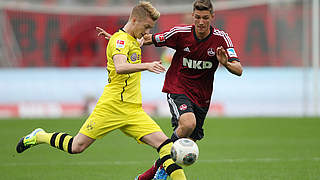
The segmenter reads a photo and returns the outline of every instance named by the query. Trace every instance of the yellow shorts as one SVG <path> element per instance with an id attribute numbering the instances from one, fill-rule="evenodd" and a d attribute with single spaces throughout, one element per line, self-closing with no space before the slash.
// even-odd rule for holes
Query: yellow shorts
<path id="1" fill-rule="evenodd" d="M 79 132 L 91 138 L 97 139 L 101 138 L 109 132 L 114 130 L 119 129 L 127 135 L 136 139 L 138 143 L 143 143 L 139 140 L 144 136 L 150 134 L 154 132 L 162 132 L 162 131 L 158 124 L 148 116 L 142 108 L 142 104 L 137 104 L 125 102 L 118 100 L 112 99 L 107 100 L 99 100 L 95 108 L 92 113 L 86 121 L 81 128 Z"/>

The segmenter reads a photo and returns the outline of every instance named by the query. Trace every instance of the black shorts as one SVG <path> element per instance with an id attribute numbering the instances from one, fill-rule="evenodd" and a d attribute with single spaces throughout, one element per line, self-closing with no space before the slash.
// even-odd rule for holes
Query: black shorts
<path id="1" fill-rule="evenodd" d="M 172 117 L 171 121 L 172 123 L 172 127 L 174 127 L 174 131 L 178 126 L 178 122 L 181 115 L 188 112 L 193 112 L 196 118 L 196 126 L 194 130 L 190 136 L 192 138 L 198 140 L 202 139 L 204 136 L 204 132 L 203 128 L 202 128 L 209 108 L 207 107 L 200 107 L 191 101 L 186 95 L 182 94 L 169 94 L 168 92 L 167 96 L 167 100 L 169 104 L 170 110 Z"/>

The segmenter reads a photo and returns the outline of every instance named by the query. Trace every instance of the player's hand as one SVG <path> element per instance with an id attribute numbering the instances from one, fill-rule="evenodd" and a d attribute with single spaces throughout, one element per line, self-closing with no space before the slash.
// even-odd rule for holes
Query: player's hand
<path id="1" fill-rule="evenodd" d="M 143 45 L 149 45 L 153 44 L 152 39 L 152 34 L 145 34 L 143 37 Z"/>
<path id="2" fill-rule="evenodd" d="M 228 58 L 227 53 L 223 47 L 221 46 L 217 48 L 216 51 L 216 55 L 218 60 L 222 65 L 226 66 L 228 61 Z"/>
<path id="3" fill-rule="evenodd" d="M 157 74 L 162 73 L 160 72 L 165 72 L 166 70 L 164 66 L 162 65 L 160 61 L 153 61 L 155 62 L 147 63 L 148 65 L 147 70 L 151 72 L 153 72 Z"/>
<path id="4" fill-rule="evenodd" d="M 101 34 L 102 35 L 106 38 L 105 39 L 109 40 L 112 36 L 112 35 L 108 33 L 103 29 L 99 27 L 96 27 L 96 31 L 98 32 L 98 36 L 97 34 L 98 38 Z"/>
<path id="5" fill-rule="evenodd" d="M 152 34 L 146 34 L 141 38 L 136 40 L 139 42 L 141 48 L 143 45 L 150 45 L 152 42 Z"/>

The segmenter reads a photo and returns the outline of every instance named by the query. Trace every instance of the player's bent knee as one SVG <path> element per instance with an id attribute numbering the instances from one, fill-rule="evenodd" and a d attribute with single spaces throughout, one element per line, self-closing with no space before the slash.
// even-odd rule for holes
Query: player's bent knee
<path id="1" fill-rule="evenodd" d="M 72 154 L 76 154 L 81 153 L 95 141 L 95 139 L 93 139 L 87 136 L 80 133 L 78 134 L 74 137 L 74 139 L 72 143 Z"/>
<path id="2" fill-rule="evenodd" d="M 181 128 L 182 128 L 188 131 L 192 130 L 193 131 L 196 126 L 196 122 L 194 121 L 183 121 L 185 122 L 181 123 Z"/>
<path id="3" fill-rule="evenodd" d="M 83 151 L 88 147 L 83 144 L 73 144 L 72 147 L 72 154 L 78 154 L 83 152 Z"/>
<path id="4" fill-rule="evenodd" d="M 179 126 L 181 126 L 185 129 L 194 129 L 196 126 L 196 119 L 194 113 L 190 112 L 189 112 L 187 113 L 186 113 L 182 115 L 181 116 L 179 120 Z"/>

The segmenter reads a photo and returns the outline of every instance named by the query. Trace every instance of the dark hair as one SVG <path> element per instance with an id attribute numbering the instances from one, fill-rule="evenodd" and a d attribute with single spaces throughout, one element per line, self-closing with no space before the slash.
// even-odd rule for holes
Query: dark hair
<path id="1" fill-rule="evenodd" d="M 193 4 L 193 11 L 198 10 L 202 11 L 205 10 L 210 11 L 211 15 L 213 12 L 213 8 L 212 4 L 210 0 L 195 0 Z"/>

